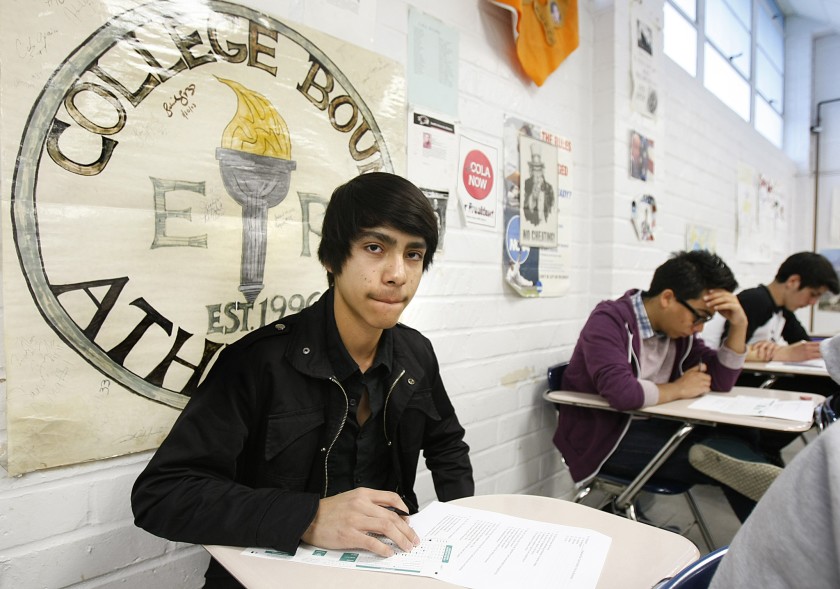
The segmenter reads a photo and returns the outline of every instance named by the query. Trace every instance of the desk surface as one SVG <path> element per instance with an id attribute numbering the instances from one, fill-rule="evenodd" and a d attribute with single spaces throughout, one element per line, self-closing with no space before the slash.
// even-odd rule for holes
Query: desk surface
<path id="1" fill-rule="evenodd" d="M 688 408 L 695 399 L 683 399 L 663 404 L 646 407 L 629 413 L 661 417 L 703 424 L 713 424 L 718 423 L 780 431 L 797 432 L 807 431 L 812 426 L 812 420 L 805 422 L 794 421 L 765 417 L 737 415 Z M 707 393 L 707 395 L 741 395 L 792 400 L 798 400 L 806 397 L 812 399 L 815 405 L 822 403 L 826 397 L 817 394 L 793 392 L 773 389 L 762 389 L 750 387 L 733 387 L 730 393 Z M 605 399 L 598 395 L 568 391 L 547 391 L 543 397 L 551 402 L 603 409 L 611 409 Z"/>
<path id="2" fill-rule="evenodd" d="M 784 375 L 798 375 L 819 376 L 829 378 L 831 377 L 825 368 L 792 362 L 744 362 L 743 371 L 748 372 L 755 372 Z"/>
<path id="3" fill-rule="evenodd" d="M 671 576 L 698 558 L 700 552 L 689 540 L 676 534 L 567 501 L 552 498 L 526 495 L 487 495 L 455 500 L 456 504 L 545 522 L 591 529 L 608 535 L 613 539 L 598 585 L 598 589 L 627 588 L 649 588 L 662 579 Z M 379 572 L 371 572 L 332 568 L 242 555 L 243 548 L 220 546 L 204 546 L 208 551 L 244 585 L 249 589 L 272 589 L 278 586 L 278 579 L 282 579 L 282 586 L 347 589 L 389 589 L 395 586 L 410 589 L 442 589 L 456 586 L 435 579 Z"/>

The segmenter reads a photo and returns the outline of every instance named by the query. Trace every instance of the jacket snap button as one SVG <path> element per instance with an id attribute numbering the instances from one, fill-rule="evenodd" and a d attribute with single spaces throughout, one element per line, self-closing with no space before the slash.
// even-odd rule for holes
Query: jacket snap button
<path id="1" fill-rule="evenodd" d="M 302 352 L 304 355 L 308 355 L 310 353 L 310 349 L 308 347 L 304 347 L 306 348 L 303 348 Z"/>
<path id="2" fill-rule="evenodd" d="M 413 385 L 415 384 L 415 380 L 413 378 L 409 378 L 407 382 L 409 383 L 407 384 Z"/>
<path id="3" fill-rule="evenodd" d="M 280 323 L 281 324 L 276 324 L 275 327 L 276 330 L 281 331 L 285 330 L 286 326 L 284 324 Z"/>

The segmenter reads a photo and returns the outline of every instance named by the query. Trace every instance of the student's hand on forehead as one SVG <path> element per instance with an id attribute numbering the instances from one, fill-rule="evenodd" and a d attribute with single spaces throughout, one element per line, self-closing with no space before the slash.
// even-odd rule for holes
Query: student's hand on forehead
<path id="1" fill-rule="evenodd" d="M 708 307 L 710 311 L 719 313 L 733 325 L 747 325 L 747 317 L 736 295 L 728 291 L 721 289 L 709 289 L 702 298 Z"/>

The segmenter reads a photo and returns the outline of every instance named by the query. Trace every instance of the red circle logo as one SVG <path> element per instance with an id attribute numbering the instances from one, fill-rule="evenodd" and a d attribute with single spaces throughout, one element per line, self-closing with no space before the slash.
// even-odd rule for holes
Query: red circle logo
<path id="1" fill-rule="evenodd" d="M 465 158 L 462 173 L 462 178 L 463 184 L 468 194 L 476 200 L 482 200 L 488 196 L 493 186 L 493 172 L 490 161 L 484 153 L 478 150 L 471 150 Z"/>

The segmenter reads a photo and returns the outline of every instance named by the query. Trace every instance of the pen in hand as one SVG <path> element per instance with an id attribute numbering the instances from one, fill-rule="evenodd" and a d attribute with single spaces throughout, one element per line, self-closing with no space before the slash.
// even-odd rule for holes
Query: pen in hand
<path id="1" fill-rule="evenodd" d="M 403 517 L 408 517 L 410 514 L 398 508 L 391 506 L 381 506 L 390 511 L 391 511 L 396 514 Z"/>

